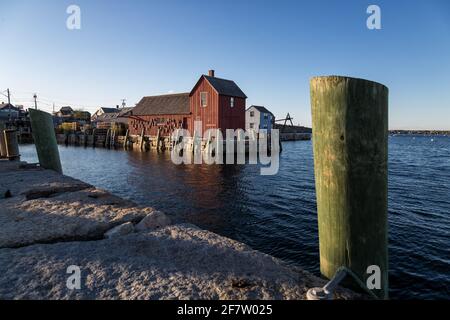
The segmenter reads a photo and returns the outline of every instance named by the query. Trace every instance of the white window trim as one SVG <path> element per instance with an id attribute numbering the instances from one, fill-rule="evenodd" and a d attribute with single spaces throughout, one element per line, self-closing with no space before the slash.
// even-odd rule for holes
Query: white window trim
<path id="1" fill-rule="evenodd" d="M 233 108 L 234 108 L 235 100 L 234 96 L 233 98 L 232 96 L 230 99 L 230 107 Z"/>

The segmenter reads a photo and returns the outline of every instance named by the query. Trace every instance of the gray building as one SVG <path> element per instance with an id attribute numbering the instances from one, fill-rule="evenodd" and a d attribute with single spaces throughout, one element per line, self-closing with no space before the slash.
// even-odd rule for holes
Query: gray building
<path id="1" fill-rule="evenodd" d="M 11 120 L 11 121 L 19 118 L 21 110 L 11 104 L 5 103 L 0 103 L 0 121 L 7 121 Z"/>
<path id="2" fill-rule="evenodd" d="M 246 130 L 255 130 L 255 132 L 259 132 L 260 129 L 265 129 L 269 133 L 270 133 L 274 123 L 275 119 L 274 115 L 267 109 L 263 106 L 250 106 L 246 111 Z"/>

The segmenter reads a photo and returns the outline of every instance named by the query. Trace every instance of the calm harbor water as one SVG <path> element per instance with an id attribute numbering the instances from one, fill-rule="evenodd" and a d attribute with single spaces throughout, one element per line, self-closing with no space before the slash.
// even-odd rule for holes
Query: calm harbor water
<path id="1" fill-rule="evenodd" d="M 319 256 L 312 148 L 311 142 L 300 141 L 284 143 L 279 174 L 275 176 L 259 176 L 259 167 L 250 165 L 244 166 L 175 166 L 170 160 L 169 154 L 131 152 L 75 147 L 60 147 L 64 173 L 144 205 L 151 206 L 170 214 L 178 220 L 190 222 L 204 228 L 247 244 L 256 249 L 302 267 L 319 276 Z M 450 137 L 397 136 L 390 138 L 389 183 L 390 265 L 391 298 L 450 299 Z M 38 162 L 34 146 L 21 146 L 22 159 L 29 162 Z"/>

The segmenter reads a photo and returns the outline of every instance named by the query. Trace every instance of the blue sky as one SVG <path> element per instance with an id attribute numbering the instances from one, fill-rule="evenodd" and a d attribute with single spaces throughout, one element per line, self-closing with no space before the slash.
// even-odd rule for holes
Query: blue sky
<path id="1" fill-rule="evenodd" d="M 217 76 L 234 80 L 249 97 L 248 104 L 266 105 L 279 118 L 290 112 L 296 124 L 311 125 L 309 90 L 309 79 L 314 76 L 335 74 L 366 78 L 383 83 L 390 88 L 390 129 L 450 129 L 450 1 L 401 1 L 366 1 L 362 0 L 330 1 L 201 0 L 167 1 L 27 0 L 0 0 L 0 92 L 10 87 L 14 103 L 31 106 L 33 93 L 37 91 L 40 108 L 50 111 L 53 101 L 57 107 L 69 104 L 92 112 L 99 106 L 116 106 L 125 97 L 131 106 L 138 102 L 142 96 L 148 95 L 190 91 L 201 74 L 215 68 Z M 380 6 L 382 15 L 382 30 L 370 30 L 366 28 L 367 8 L 371 3 Z M 75 4 L 81 8 L 81 30 L 71 31 L 66 28 L 67 6 Z"/>

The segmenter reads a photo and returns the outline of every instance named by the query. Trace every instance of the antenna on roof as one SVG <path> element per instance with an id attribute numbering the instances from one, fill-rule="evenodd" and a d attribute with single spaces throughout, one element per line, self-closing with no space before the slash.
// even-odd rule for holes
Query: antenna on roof
<path id="1" fill-rule="evenodd" d="M 126 106 L 126 99 L 122 99 L 122 108 L 125 108 Z"/>

